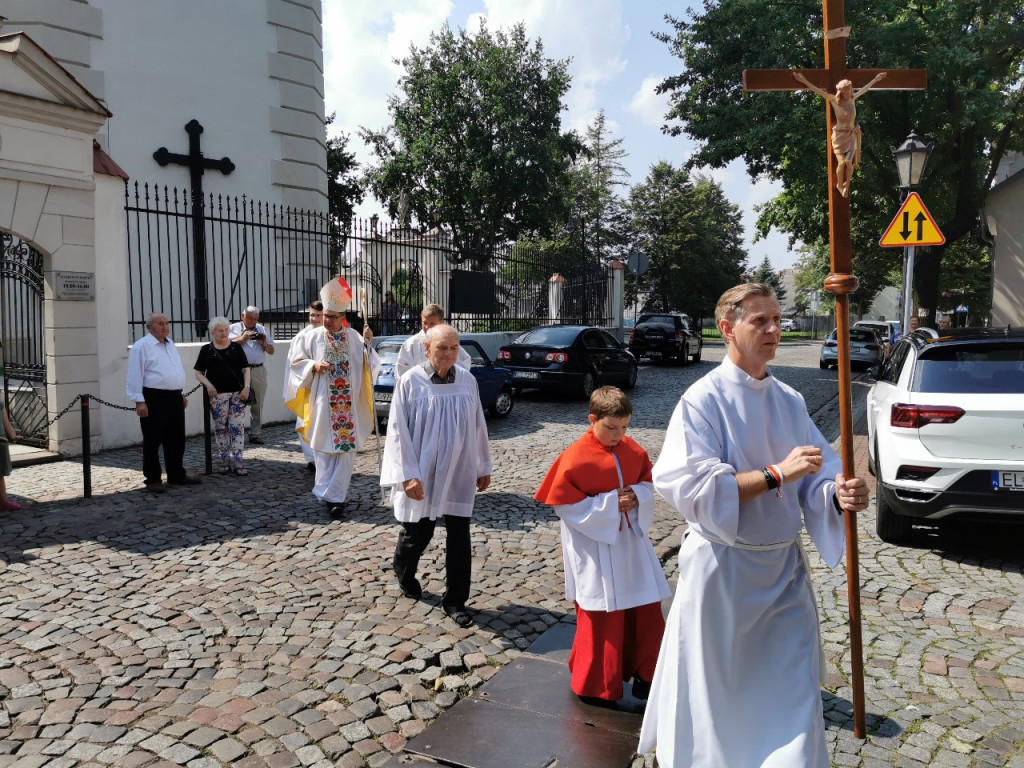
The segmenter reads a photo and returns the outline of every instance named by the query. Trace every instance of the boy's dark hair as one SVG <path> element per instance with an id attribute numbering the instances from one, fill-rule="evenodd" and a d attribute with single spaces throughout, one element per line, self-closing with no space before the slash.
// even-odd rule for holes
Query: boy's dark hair
<path id="1" fill-rule="evenodd" d="M 631 417 L 633 412 L 632 403 L 622 390 L 614 386 L 602 386 L 592 393 L 589 404 L 589 413 L 599 420 L 606 417 L 620 418 Z"/>

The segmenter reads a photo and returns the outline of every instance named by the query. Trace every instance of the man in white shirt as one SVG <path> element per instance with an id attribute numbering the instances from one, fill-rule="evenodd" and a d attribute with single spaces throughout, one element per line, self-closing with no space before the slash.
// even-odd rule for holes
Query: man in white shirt
<path id="1" fill-rule="evenodd" d="M 274 355 L 274 342 L 272 336 L 265 326 L 259 323 L 260 309 L 251 305 L 244 310 L 241 321 L 231 325 L 229 329 L 229 339 L 242 347 L 249 364 L 251 389 L 253 397 L 250 406 L 250 423 L 247 433 L 249 444 L 262 444 L 261 431 L 262 424 L 261 411 L 267 387 L 267 374 L 264 366 L 267 355 Z"/>
<path id="2" fill-rule="evenodd" d="M 407 339 L 403 344 L 399 352 L 395 365 L 395 376 L 396 380 L 410 369 L 425 362 L 427 358 L 426 348 L 425 344 L 427 332 L 432 328 L 444 322 L 444 311 L 442 307 L 433 303 L 425 306 L 421 313 L 421 330 Z M 468 371 L 472 364 L 469 354 L 460 346 L 455 364 Z"/>
<path id="3" fill-rule="evenodd" d="M 174 485 L 189 485 L 201 483 L 199 479 L 186 474 L 183 464 L 185 444 L 185 409 L 187 401 L 183 394 L 185 374 L 180 355 L 173 341 L 169 338 L 170 324 L 167 316 L 160 313 L 152 313 L 146 322 L 147 334 L 131 346 L 126 379 L 126 395 L 135 405 L 143 436 L 143 469 L 146 491 L 162 494 L 165 490 L 161 480 L 160 448 L 163 448 L 168 483 Z"/>

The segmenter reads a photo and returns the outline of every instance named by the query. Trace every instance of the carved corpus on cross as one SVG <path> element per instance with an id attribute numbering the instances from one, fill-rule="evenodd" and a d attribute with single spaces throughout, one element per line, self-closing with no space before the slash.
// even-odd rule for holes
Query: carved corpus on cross
<path id="1" fill-rule="evenodd" d="M 849 198 L 842 195 L 837 156 L 832 149 L 832 135 L 837 119 L 832 106 L 826 102 L 827 123 L 826 146 L 828 162 L 829 225 L 831 272 L 824 285 L 825 289 L 836 296 L 840 419 L 843 474 L 849 478 L 855 477 L 852 437 L 852 396 L 849 360 L 849 294 L 856 290 L 858 282 L 852 271 Z M 846 65 L 846 41 L 851 29 L 845 26 L 843 0 L 823 0 L 825 51 L 825 67 L 821 69 L 746 70 L 743 74 L 743 86 L 745 91 L 792 91 L 808 88 L 793 75 L 797 72 L 822 95 L 835 93 L 837 84 L 843 80 L 850 80 L 854 92 L 874 86 L 886 90 L 923 90 L 926 86 L 926 70 L 874 69 L 848 69 Z M 851 680 L 854 710 L 854 733 L 857 738 L 865 738 L 865 725 L 858 552 L 856 514 L 847 512 L 845 516 L 851 658 Z"/>

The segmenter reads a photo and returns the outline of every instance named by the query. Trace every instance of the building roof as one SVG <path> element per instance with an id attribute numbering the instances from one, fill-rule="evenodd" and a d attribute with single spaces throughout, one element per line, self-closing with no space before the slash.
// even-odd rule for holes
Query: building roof
<path id="1" fill-rule="evenodd" d="M 93 139 L 93 167 L 94 173 L 104 175 L 119 177 L 127 181 L 130 177 L 101 147 L 98 141 Z"/>

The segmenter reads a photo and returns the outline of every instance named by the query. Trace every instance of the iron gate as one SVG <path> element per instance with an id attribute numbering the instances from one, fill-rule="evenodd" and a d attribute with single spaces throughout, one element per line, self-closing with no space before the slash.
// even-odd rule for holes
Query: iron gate
<path id="1" fill-rule="evenodd" d="M 46 360 L 45 356 L 43 256 L 39 251 L 9 232 L 0 231 L 0 362 L 3 374 L 3 393 L 9 417 L 25 443 L 47 448 L 47 423 Z"/>

